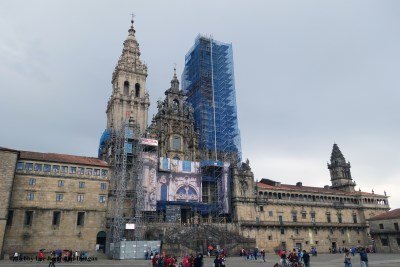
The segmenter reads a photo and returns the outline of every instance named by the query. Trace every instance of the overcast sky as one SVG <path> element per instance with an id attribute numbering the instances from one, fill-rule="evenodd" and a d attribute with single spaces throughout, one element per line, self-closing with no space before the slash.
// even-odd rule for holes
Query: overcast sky
<path id="1" fill-rule="evenodd" d="M 392 1 L 158 1 L 0 1 L 0 146 L 24 150 L 97 156 L 98 141 L 106 124 L 105 108 L 111 92 L 111 75 L 119 56 L 130 25 L 130 13 L 134 12 L 136 35 L 142 53 L 141 57 L 149 67 L 147 86 L 151 98 L 150 119 L 156 108 L 156 101 L 164 96 L 163 92 L 169 87 L 175 62 L 179 76 L 183 69 L 184 57 L 198 33 L 212 34 L 215 39 L 233 44 L 239 125 L 244 159 L 248 157 L 257 180 L 266 177 L 292 184 L 301 180 L 304 185 L 323 186 L 331 182 L 326 164 L 329 159 L 333 143 L 337 143 L 347 160 L 351 161 L 353 178 L 361 190 L 383 194 L 386 189 L 392 209 L 400 207 L 400 140 L 400 109 L 398 104 L 400 97 L 400 1 Z"/>

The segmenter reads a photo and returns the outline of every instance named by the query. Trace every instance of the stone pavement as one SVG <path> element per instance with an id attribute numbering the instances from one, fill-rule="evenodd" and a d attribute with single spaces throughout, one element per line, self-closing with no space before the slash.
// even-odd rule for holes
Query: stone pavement
<path id="1" fill-rule="evenodd" d="M 149 261 L 139 260 L 125 260 L 121 261 L 113 260 L 100 260 L 95 262 L 73 263 L 66 263 L 56 264 L 57 267 L 62 266 L 80 267 L 107 266 L 129 267 L 138 266 L 150 266 Z M 268 253 L 266 262 L 251 260 L 252 261 L 237 257 L 228 257 L 226 263 L 226 267 L 260 267 L 264 266 L 271 267 L 278 261 L 278 256 Z M 400 267 L 400 254 L 368 254 L 369 258 L 369 267 L 379 266 L 378 267 Z M 311 257 L 311 267 L 344 267 L 343 258 L 343 254 L 321 254 L 316 257 Z M 27 262 L 15 263 L 11 262 L 8 260 L 0 261 L 0 266 L 8 267 L 17 266 L 48 266 L 48 263 Z M 213 258 L 205 258 L 205 263 L 204 267 L 213 267 Z M 360 266 L 359 256 L 357 255 L 352 259 L 353 267 Z"/>

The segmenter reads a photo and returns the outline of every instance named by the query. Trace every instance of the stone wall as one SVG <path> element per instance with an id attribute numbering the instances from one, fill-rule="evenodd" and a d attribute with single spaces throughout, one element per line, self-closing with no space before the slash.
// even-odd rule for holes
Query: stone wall
<path id="1" fill-rule="evenodd" d="M 1 202 L 0 209 L 0 259 L 4 258 L 3 257 L 3 249 L 4 237 L 6 228 L 8 213 L 8 209 L 10 204 L 10 200 L 13 183 L 14 176 L 18 154 L 19 153 L 15 151 L 11 151 L 0 149 L 0 204 Z"/>
<path id="2" fill-rule="evenodd" d="M 378 253 L 400 253 L 400 233 L 399 228 L 396 229 L 394 224 L 397 223 L 398 228 L 400 225 L 400 219 L 387 219 L 383 220 L 376 220 L 370 221 L 370 232 L 372 237 L 375 241 L 375 247 Z M 383 239 L 387 240 L 387 243 L 383 243 Z M 382 230 L 380 225 L 382 225 Z"/>

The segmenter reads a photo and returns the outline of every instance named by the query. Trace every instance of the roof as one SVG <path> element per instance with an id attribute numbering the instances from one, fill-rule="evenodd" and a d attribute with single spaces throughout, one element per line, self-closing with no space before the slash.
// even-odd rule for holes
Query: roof
<path id="1" fill-rule="evenodd" d="M 50 153 L 46 153 L 26 151 L 20 151 L 20 159 L 27 160 L 42 161 L 53 162 L 64 163 L 77 164 L 95 166 L 104 167 L 108 167 L 108 163 L 97 158 L 72 155 L 62 154 Z"/>
<path id="2" fill-rule="evenodd" d="M 396 219 L 400 219 L 400 207 L 399 209 L 395 209 L 387 212 L 368 219 L 368 220 L 372 221 L 379 220 Z"/>
<path id="3" fill-rule="evenodd" d="M 0 147 L 0 151 L 16 152 L 18 153 L 20 151 L 16 150 L 3 147 Z"/>
<path id="4" fill-rule="evenodd" d="M 361 192 L 357 191 L 353 192 L 348 192 L 335 189 L 319 187 L 303 186 L 276 183 L 276 185 L 274 185 L 266 184 L 262 182 L 257 182 L 257 186 L 264 189 L 279 190 L 294 191 L 298 191 L 310 193 L 323 193 L 327 194 L 346 195 L 350 196 L 359 195 L 372 196 L 387 197 L 382 195 L 369 193 L 367 192 Z"/>

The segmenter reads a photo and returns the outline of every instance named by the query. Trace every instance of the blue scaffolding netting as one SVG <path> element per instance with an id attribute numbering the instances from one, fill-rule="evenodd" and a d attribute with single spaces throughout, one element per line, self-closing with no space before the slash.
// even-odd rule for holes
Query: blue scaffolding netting
<path id="1" fill-rule="evenodd" d="M 99 144 L 98 155 L 99 158 L 101 158 L 102 151 L 106 143 L 111 137 L 111 133 L 110 129 L 105 129 L 101 136 Z"/>
<path id="2" fill-rule="evenodd" d="M 239 160 L 241 157 L 241 145 L 240 134 L 238 124 L 235 89 L 232 45 L 216 41 L 211 38 L 199 35 L 195 40 L 195 44 L 185 56 L 185 67 L 182 76 L 182 86 L 184 91 L 188 97 L 188 101 L 193 106 L 195 122 L 200 135 L 200 149 L 226 153 L 232 152 L 237 153 Z"/>

